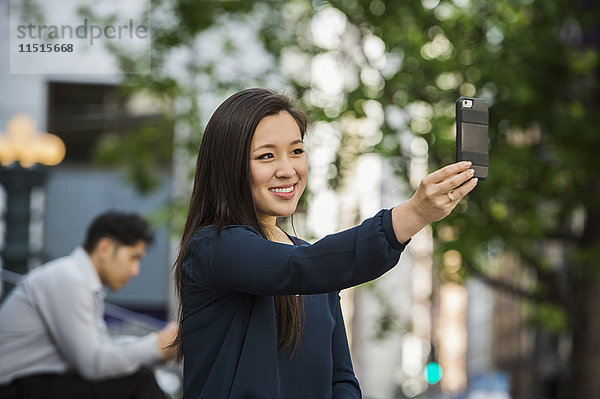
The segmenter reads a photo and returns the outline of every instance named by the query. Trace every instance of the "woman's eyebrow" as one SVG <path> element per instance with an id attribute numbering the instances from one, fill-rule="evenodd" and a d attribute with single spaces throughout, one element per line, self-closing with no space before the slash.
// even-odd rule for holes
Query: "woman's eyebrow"
<path id="1" fill-rule="evenodd" d="M 257 147 L 253 150 L 255 152 L 262 149 L 267 148 L 273 148 L 277 147 L 273 144 L 264 144 Z"/>
<path id="2" fill-rule="evenodd" d="M 266 148 L 276 148 L 276 145 L 272 144 L 264 144 L 257 147 L 252 151 L 254 152 Z M 303 141 L 302 139 L 298 139 L 291 142 L 290 145 L 291 146 L 301 143 L 303 143 Z"/>

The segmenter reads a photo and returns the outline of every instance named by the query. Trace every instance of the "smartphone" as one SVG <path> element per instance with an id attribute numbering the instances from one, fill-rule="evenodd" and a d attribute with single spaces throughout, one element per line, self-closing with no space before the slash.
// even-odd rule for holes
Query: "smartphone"
<path id="1" fill-rule="evenodd" d="M 456 101 L 456 161 L 471 161 L 475 177 L 482 181 L 488 177 L 489 167 L 488 120 L 489 122 L 488 106 L 485 100 L 477 98 L 461 97 Z"/>

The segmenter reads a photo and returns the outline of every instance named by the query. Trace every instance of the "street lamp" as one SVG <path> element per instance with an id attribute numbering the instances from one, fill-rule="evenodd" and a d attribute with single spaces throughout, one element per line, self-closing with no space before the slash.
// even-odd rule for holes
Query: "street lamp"
<path id="1" fill-rule="evenodd" d="M 35 121 L 26 114 L 17 114 L 8 121 L 6 133 L 0 132 L 0 182 L 6 193 L 5 233 L 4 245 L 0 253 L 3 259 L 3 265 L 5 269 L 21 274 L 27 274 L 29 259 L 32 255 L 29 244 L 29 234 L 31 203 L 31 195 L 33 188 L 43 186 L 47 173 L 44 167 L 59 164 L 64 158 L 66 151 L 63 141 L 56 135 L 38 131 Z M 11 287 L 5 282 L 3 291 L 6 295 Z"/>
<path id="2" fill-rule="evenodd" d="M 35 122 L 32 118 L 25 114 L 17 114 L 10 119 L 7 124 L 7 132 L 4 134 L 0 131 L 0 165 L 4 166 L 8 166 L 16 162 L 23 168 L 29 168 L 35 165 L 36 163 L 49 166 L 57 165 L 63 160 L 66 150 L 64 143 L 58 136 L 44 132 L 37 131 L 37 127 Z"/>

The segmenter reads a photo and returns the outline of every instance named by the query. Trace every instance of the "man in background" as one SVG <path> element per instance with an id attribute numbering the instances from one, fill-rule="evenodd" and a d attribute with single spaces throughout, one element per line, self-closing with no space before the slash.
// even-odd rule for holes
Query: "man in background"
<path id="1" fill-rule="evenodd" d="M 140 263 L 146 252 L 146 248 L 153 240 L 153 234 L 144 220 L 136 214 L 108 212 L 97 217 L 89 227 L 83 248 L 78 247 L 70 255 L 57 259 L 31 271 L 11 293 L 0 306 L 0 397 L 25 399 L 36 398 L 108 398 L 113 399 L 128 398 L 152 399 L 165 397 L 148 368 L 158 362 L 170 359 L 174 354 L 170 346 L 175 335 L 175 326 L 170 324 L 162 330 L 142 337 L 127 337 L 126 341 L 109 337 L 103 317 L 104 285 L 117 292 L 139 273 Z"/>

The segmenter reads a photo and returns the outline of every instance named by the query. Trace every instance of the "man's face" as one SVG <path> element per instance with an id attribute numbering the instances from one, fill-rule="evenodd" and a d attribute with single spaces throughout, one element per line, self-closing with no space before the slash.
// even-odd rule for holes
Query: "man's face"
<path id="1" fill-rule="evenodd" d="M 125 245 L 121 245 L 110 239 L 104 237 L 99 244 L 99 264 L 97 268 L 101 282 L 113 290 L 118 291 L 128 284 L 131 279 L 139 274 L 140 268 L 140 261 L 144 258 L 146 250 L 146 241 L 139 241 L 135 244 L 130 246 Z"/>

